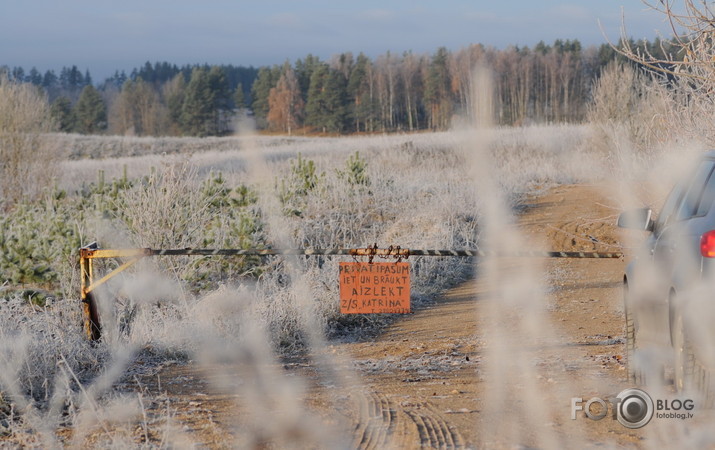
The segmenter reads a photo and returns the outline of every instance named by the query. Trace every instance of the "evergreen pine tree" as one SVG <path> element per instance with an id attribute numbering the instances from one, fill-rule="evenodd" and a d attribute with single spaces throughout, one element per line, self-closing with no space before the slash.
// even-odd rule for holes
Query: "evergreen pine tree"
<path id="1" fill-rule="evenodd" d="M 369 125 L 374 117 L 375 109 L 374 97 L 371 94 L 369 73 L 371 62 L 362 52 L 357 56 L 357 60 L 350 73 L 347 86 L 347 93 L 350 99 L 348 103 L 349 107 L 348 116 L 352 123 L 355 132 L 366 131 L 370 129 Z"/>
<path id="2" fill-rule="evenodd" d="M 77 122 L 77 131 L 86 134 L 92 134 L 100 131 L 106 129 L 107 125 L 106 106 L 99 92 L 91 85 L 87 85 L 82 91 L 75 107 L 75 114 Z"/>
<path id="3" fill-rule="evenodd" d="M 70 132 L 74 130 L 76 121 L 70 99 L 64 96 L 60 96 L 51 105 L 50 113 L 59 130 L 63 132 Z"/>
<path id="4" fill-rule="evenodd" d="M 12 70 L 11 74 L 11 78 L 14 82 L 21 83 L 25 82 L 25 73 L 23 68 L 21 67 L 14 67 Z"/>
<path id="5" fill-rule="evenodd" d="M 446 48 L 440 47 L 433 57 L 428 70 L 428 74 L 425 85 L 425 101 L 428 107 L 429 120 L 431 129 L 443 129 L 448 126 L 452 111 L 452 104 L 450 88 L 451 82 L 449 72 L 449 53 Z"/>
<path id="6" fill-rule="evenodd" d="M 82 74 L 79 70 L 75 64 L 71 68 L 63 67 L 60 73 L 59 80 L 61 87 L 66 90 L 71 91 L 77 91 L 81 87 L 85 85 L 84 78 Z"/>
<path id="7" fill-rule="evenodd" d="M 320 129 L 324 132 L 342 132 L 345 127 L 347 112 L 346 106 L 347 98 L 346 79 L 338 70 L 332 70 L 325 64 L 321 64 L 312 73 L 306 108 L 306 123 Z"/>
<path id="8" fill-rule="evenodd" d="M 323 64 L 318 57 L 311 54 L 308 54 L 304 60 L 298 59 L 295 64 L 295 72 L 303 99 L 307 102 L 308 97 L 308 93 L 310 86 L 310 82 L 312 75 L 316 68 L 317 68 Z"/>
<path id="9" fill-rule="evenodd" d="M 211 88 L 209 74 L 204 68 L 195 68 L 192 73 L 191 78 L 186 87 L 180 120 L 183 133 L 187 135 L 203 137 L 211 134 L 214 117 L 214 97 Z"/>
<path id="10" fill-rule="evenodd" d="M 310 86 L 308 90 L 305 112 L 306 112 L 305 124 L 327 131 L 326 119 L 327 109 L 325 103 L 325 99 L 324 92 L 326 88 L 327 80 L 329 73 L 329 67 L 325 64 L 321 64 L 313 70 L 310 80 Z"/>
<path id="11" fill-rule="evenodd" d="M 51 70 L 47 70 L 44 75 L 42 81 L 42 85 L 45 89 L 53 87 L 56 83 L 57 83 L 58 79 L 57 75 Z"/>
<path id="12" fill-rule="evenodd" d="M 170 124 L 176 134 L 181 129 L 183 105 L 186 91 L 186 83 L 183 72 L 179 72 L 167 83 L 163 86 L 162 91 L 168 111 L 168 116 Z"/>
<path id="13" fill-rule="evenodd" d="M 234 107 L 239 110 L 244 109 L 246 106 L 245 96 L 242 83 L 238 83 L 235 90 L 233 98 Z"/>
<path id="14" fill-rule="evenodd" d="M 219 66 L 213 66 L 208 73 L 208 81 L 212 99 L 212 119 L 211 123 L 207 124 L 210 135 L 219 135 L 225 133 L 228 128 L 228 122 L 230 118 L 231 95 L 224 70 Z"/>
<path id="15" fill-rule="evenodd" d="M 35 68 L 37 67 L 32 67 L 29 73 L 28 77 L 28 81 L 33 84 L 37 86 L 43 85 L 42 84 L 43 78 L 39 71 Z"/>
<path id="16" fill-rule="evenodd" d="M 336 70 L 330 70 L 327 79 L 324 91 L 324 103 L 326 110 L 326 120 L 325 125 L 328 131 L 333 132 L 340 133 L 344 131 L 346 125 L 348 113 L 347 108 L 347 97 L 346 80 L 343 74 Z"/>

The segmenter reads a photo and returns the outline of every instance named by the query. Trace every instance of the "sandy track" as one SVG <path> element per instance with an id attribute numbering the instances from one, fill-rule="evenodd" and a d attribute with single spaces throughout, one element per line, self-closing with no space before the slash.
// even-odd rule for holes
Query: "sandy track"
<path id="1" fill-rule="evenodd" d="M 570 397 L 612 396 L 629 385 L 625 383 L 621 281 L 625 263 L 620 260 L 555 259 L 535 261 L 504 258 L 497 263 L 504 273 L 526 264 L 538 270 L 547 294 L 543 298 L 535 294 L 541 316 L 536 338 L 518 305 L 506 306 L 499 304 L 499 291 L 479 276 L 453 289 L 429 307 L 398 320 L 373 339 L 350 343 L 333 343 L 313 356 L 282 362 L 280 376 L 305 381 L 300 399 L 308 415 L 323 424 L 325 433 L 303 437 L 294 429 L 295 443 L 312 442 L 318 447 L 326 435 L 354 448 L 450 448 L 534 446 L 574 446 L 576 442 L 595 445 L 604 440 L 616 445 L 643 443 L 643 430 L 628 430 L 615 421 L 570 420 Z M 174 419 L 192 440 L 216 447 L 256 444 L 281 447 L 272 437 L 256 438 L 252 428 L 257 420 L 250 407 L 242 403 L 241 388 L 227 388 L 227 382 L 210 382 L 221 374 L 242 374 L 240 369 L 178 365 L 166 367 L 156 375 L 138 380 L 154 403 L 150 410 L 158 414 L 164 404 L 171 405 Z M 542 196 L 528 200 L 514 226 L 533 249 L 615 251 L 619 241 L 614 225 L 617 212 L 607 193 L 592 186 L 558 186 Z M 510 343 L 500 343 L 500 332 L 506 332 Z M 280 403 L 269 414 L 282 415 Z M 252 440 L 243 440 L 242 433 L 253 434 Z"/>

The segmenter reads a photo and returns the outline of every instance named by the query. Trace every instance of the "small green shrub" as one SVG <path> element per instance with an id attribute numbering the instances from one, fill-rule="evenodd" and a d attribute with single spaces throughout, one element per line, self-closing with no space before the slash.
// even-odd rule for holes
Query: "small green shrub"
<path id="1" fill-rule="evenodd" d="M 283 207 L 284 214 L 291 216 L 296 216 L 301 217 L 306 204 L 306 198 L 323 184 L 325 176 L 324 172 L 318 173 L 314 161 L 307 159 L 303 159 L 299 152 L 296 158 L 290 161 L 290 170 L 288 176 L 280 180 L 280 184 L 276 183 L 280 202 Z"/>
<path id="2" fill-rule="evenodd" d="M 65 193 L 56 193 L 47 196 L 45 201 L 37 203 L 19 203 L 10 211 L 0 216 L 0 266 L 1 282 L 7 282 L 12 286 L 26 286 L 54 292 L 59 288 L 61 270 L 57 270 L 59 264 L 66 264 L 69 258 L 76 254 L 80 244 L 78 226 L 70 208 L 66 208 Z"/>
<path id="3" fill-rule="evenodd" d="M 357 150 L 353 155 L 350 156 L 346 162 L 346 166 L 344 171 L 338 170 L 336 171 L 339 178 L 346 180 L 350 185 L 357 186 L 370 186 L 371 181 L 367 173 L 367 160 L 361 157 Z"/>
<path id="4" fill-rule="evenodd" d="M 229 187 L 222 173 L 212 174 L 202 183 L 202 200 L 209 205 L 207 212 L 209 218 L 202 237 L 201 246 L 207 248 L 229 248 L 240 249 L 265 248 L 265 238 L 259 212 L 256 207 L 258 196 L 255 190 L 242 184 L 234 188 Z M 193 263 L 195 270 L 189 277 L 191 282 L 198 283 L 204 288 L 215 288 L 219 281 L 233 281 L 244 276 L 257 276 L 261 274 L 263 262 L 261 258 L 256 256 L 237 256 L 235 257 L 203 258 Z"/>

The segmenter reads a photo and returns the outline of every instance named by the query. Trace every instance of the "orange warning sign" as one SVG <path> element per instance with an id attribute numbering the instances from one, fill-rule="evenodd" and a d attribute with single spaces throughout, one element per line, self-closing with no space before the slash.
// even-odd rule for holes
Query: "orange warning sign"
<path id="1" fill-rule="evenodd" d="M 408 263 L 353 263 L 341 262 L 339 268 L 341 313 L 347 314 L 356 313 L 410 313 L 410 275 Z"/>

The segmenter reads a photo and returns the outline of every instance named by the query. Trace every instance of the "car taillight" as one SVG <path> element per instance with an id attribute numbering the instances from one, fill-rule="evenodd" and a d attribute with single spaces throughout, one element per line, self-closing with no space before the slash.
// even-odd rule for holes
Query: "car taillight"
<path id="1" fill-rule="evenodd" d="M 715 258 L 715 230 L 712 230 L 705 233 L 701 236 L 700 242 L 701 256 L 709 258 Z"/>

